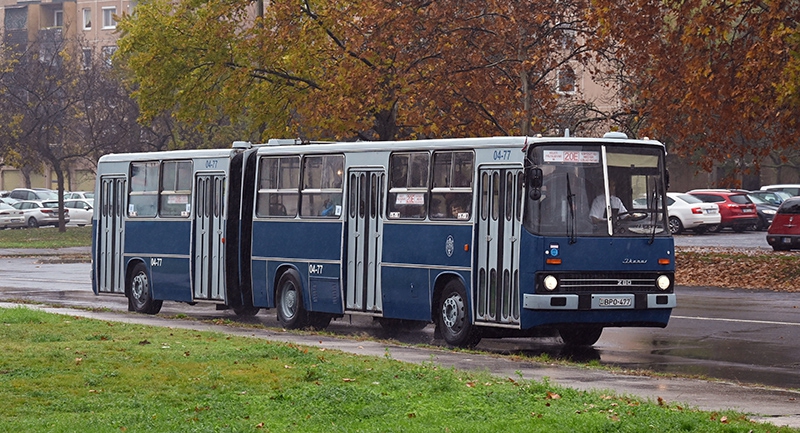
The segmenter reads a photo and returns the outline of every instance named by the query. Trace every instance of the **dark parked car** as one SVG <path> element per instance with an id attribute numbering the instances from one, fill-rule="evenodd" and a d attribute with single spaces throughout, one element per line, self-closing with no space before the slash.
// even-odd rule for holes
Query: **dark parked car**
<path id="1" fill-rule="evenodd" d="M 776 251 L 782 251 L 800 248 L 800 197 L 793 197 L 784 201 L 779 208 L 768 231 L 766 238 L 768 243 Z"/>
<path id="2" fill-rule="evenodd" d="M 756 205 L 758 217 L 758 221 L 754 228 L 759 231 L 767 229 L 771 224 L 779 206 L 775 205 L 763 200 L 757 196 L 752 194 L 747 194 L 751 201 Z"/>
<path id="3" fill-rule="evenodd" d="M 749 191 L 748 194 L 752 198 L 754 196 L 777 207 L 785 200 L 792 196 L 788 193 L 781 191 L 759 190 Z"/>
<path id="4" fill-rule="evenodd" d="M 727 227 L 731 227 L 735 232 L 741 232 L 758 224 L 758 216 L 756 206 L 748 197 L 745 193 L 728 190 L 694 190 L 687 192 L 705 202 L 715 203 L 718 205 L 721 216 L 721 222 L 718 226 L 709 228 L 710 231 L 718 232 Z"/>

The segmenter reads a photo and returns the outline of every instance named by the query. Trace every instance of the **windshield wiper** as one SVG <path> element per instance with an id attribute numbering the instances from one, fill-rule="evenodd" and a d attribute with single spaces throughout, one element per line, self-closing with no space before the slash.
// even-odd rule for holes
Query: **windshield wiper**
<path id="1" fill-rule="evenodd" d="M 569 239 L 569 243 L 572 244 L 576 243 L 576 238 L 577 222 L 575 214 L 574 195 L 571 190 L 571 186 L 569 178 L 569 174 L 567 172 L 566 176 L 567 190 L 567 199 L 569 211 L 570 219 L 568 223 L 567 232 Z"/>

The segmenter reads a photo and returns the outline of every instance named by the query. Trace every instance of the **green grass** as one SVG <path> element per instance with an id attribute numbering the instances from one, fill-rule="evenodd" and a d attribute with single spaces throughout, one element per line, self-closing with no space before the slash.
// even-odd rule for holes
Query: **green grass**
<path id="1" fill-rule="evenodd" d="M 24 308 L 0 309 L 0 431 L 6 432 L 190 432 L 485 432 L 502 431 L 659 432 L 789 432 L 794 430 L 753 423 L 734 412 L 710 413 L 670 404 L 651 403 L 620 396 L 562 388 L 547 382 L 516 380 L 443 368 L 431 363 L 421 365 L 409 364 L 383 357 L 361 357 L 328 350 L 214 333 L 107 322 L 43 313 Z"/>
<path id="2" fill-rule="evenodd" d="M 91 226 L 83 227 L 67 227 L 65 232 L 61 232 L 56 228 L 49 227 L 30 229 L 12 229 L 0 230 L 0 248 L 42 248 L 47 249 L 82 246 L 91 246 Z"/>

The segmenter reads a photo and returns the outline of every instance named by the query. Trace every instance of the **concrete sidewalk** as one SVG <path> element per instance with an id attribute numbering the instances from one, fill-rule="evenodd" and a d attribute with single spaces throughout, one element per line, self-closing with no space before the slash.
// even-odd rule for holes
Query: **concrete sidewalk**
<path id="1" fill-rule="evenodd" d="M 727 382 L 629 375 L 597 369 L 539 364 L 490 355 L 460 353 L 441 349 L 391 345 L 369 341 L 358 341 L 319 335 L 303 335 L 267 329 L 240 328 L 176 319 L 121 312 L 98 312 L 64 308 L 23 305 L 27 307 L 58 314 L 91 318 L 101 320 L 225 333 L 241 336 L 301 344 L 314 347 L 338 350 L 354 354 L 381 357 L 388 356 L 394 359 L 413 363 L 432 362 L 442 366 L 465 370 L 486 371 L 498 376 L 518 379 L 541 380 L 547 378 L 551 383 L 582 390 L 598 390 L 655 401 L 661 398 L 667 404 L 712 411 L 731 409 L 747 414 L 752 420 L 800 429 L 800 391 L 741 385 Z M 0 302 L 0 308 L 14 308 L 17 304 Z"/>

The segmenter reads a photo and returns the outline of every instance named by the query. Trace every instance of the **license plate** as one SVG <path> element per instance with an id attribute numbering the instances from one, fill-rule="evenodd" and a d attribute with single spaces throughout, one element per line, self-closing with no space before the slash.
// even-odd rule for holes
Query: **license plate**
<path id="1" fill-rule="evenodd" d="M 601 297 L 597 297 L 597 306 L 601 308 L 627 307 L 632 306 L 632 299 L 628 297 L 624 298 L 619 298 L 615 297 L 613 298 Z"/>
<path id="2" fill-rule="evenodd" d="M 792 243 L 792 239 L 787 237 L 783 237 L 785 238 L 782 238 L 782 243 L 786 244 L 790 244 Z"/>
<path id="3" fill-rule="evenodd" d="M 633 308 L 633 295 L 629 295 L 627 294 L 623 295 L 592 295 L 592 308 Z"/>
<path id="4" fill-rule="evenodd" d="M 751 209 L 745 208 L 744 210 L 743 208 L 743 213 L 751 213 L 754 211 Z"/>

